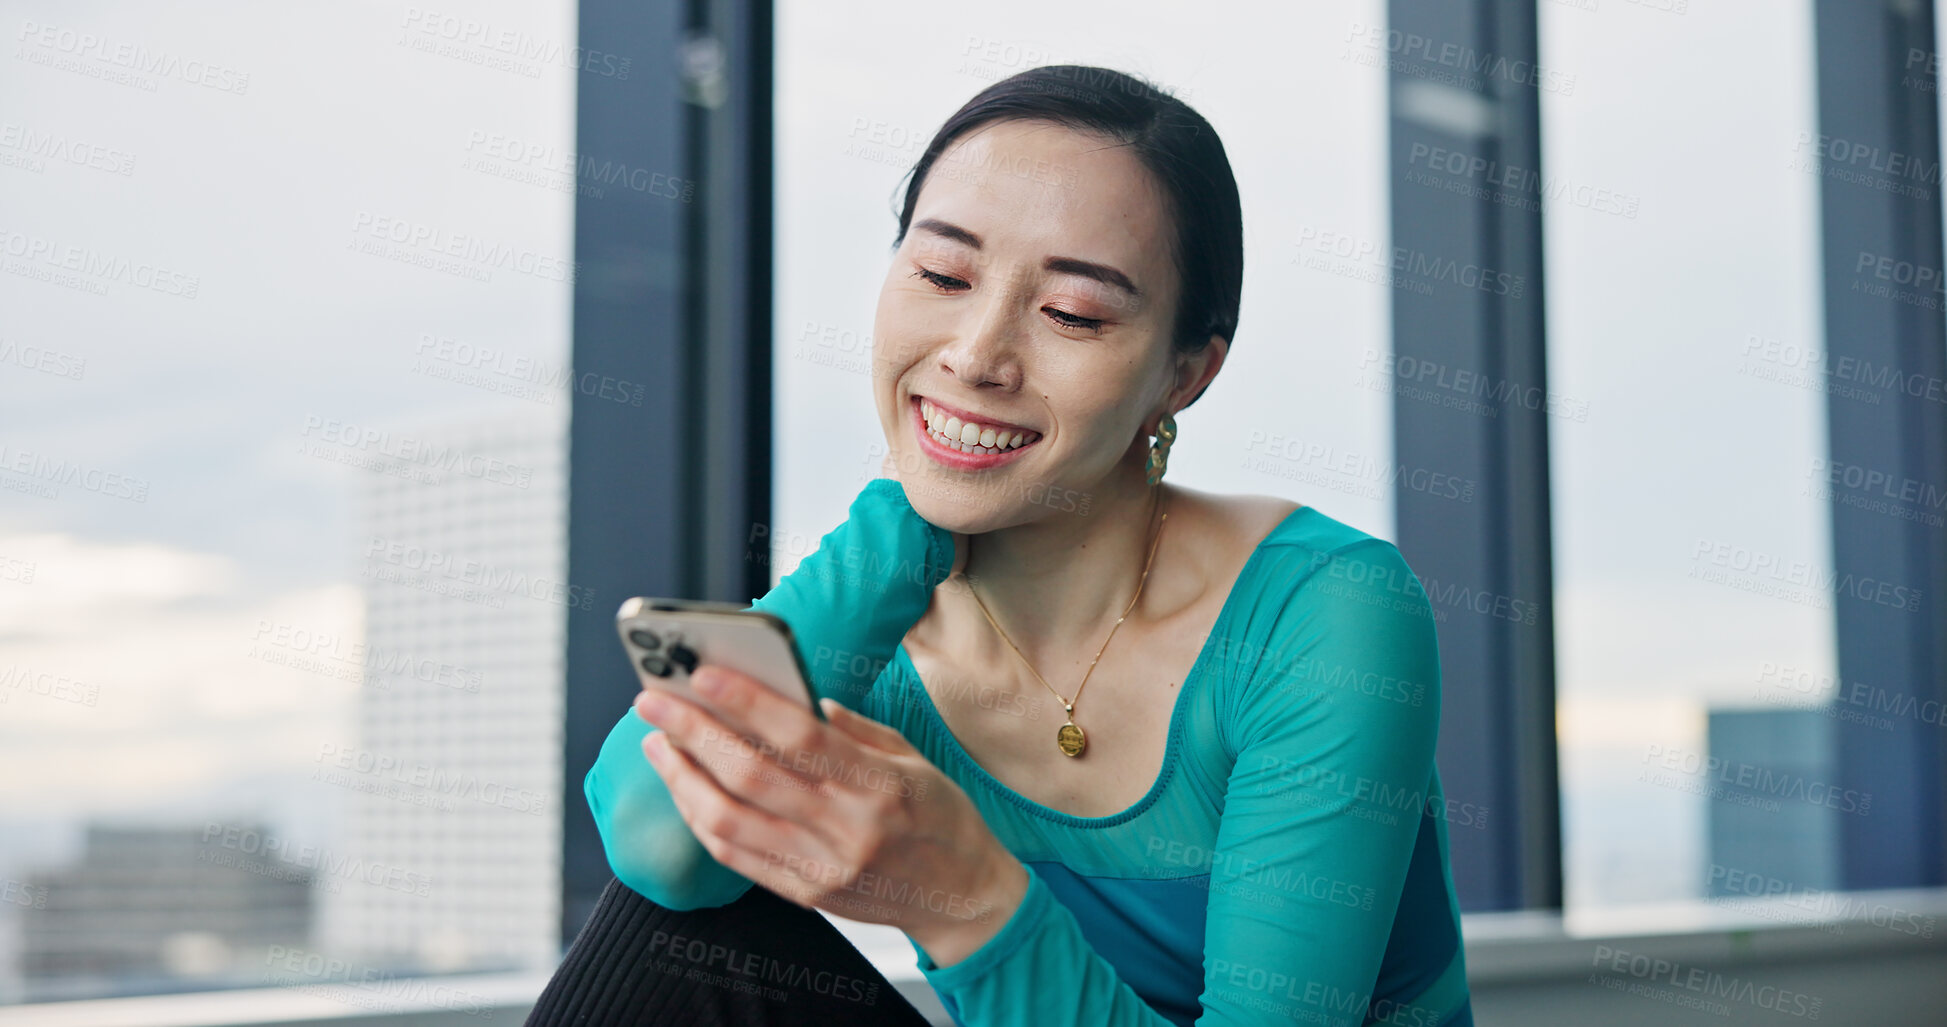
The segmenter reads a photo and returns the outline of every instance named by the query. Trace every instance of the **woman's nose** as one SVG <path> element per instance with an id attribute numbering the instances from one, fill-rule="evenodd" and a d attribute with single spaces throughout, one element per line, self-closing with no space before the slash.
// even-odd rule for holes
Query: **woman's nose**
<path id="1" fill-rule="evenodd" d="M 969 387 L 996 386 L 1010 391 L 1019 385 L 1021 374 L 1019 359 L 1019 322 L 1002 302 L 990 302 L 974 315 L 956 340 L 943 350 L 940 357 L 942 369 Z"/>

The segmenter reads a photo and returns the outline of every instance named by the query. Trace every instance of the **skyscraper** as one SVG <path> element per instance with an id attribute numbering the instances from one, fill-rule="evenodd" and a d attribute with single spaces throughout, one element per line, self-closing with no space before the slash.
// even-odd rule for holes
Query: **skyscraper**
<path id="1" fill-rule="evenodd" d="M 1711 764 L 1696 775 L 1698 783 L 1710 790 L 1708 819 L 1710 864 L 1705 870 L 1706 893 L 1711 898 L 1751 894 L 1752 882 L 1763 882 L 1759 889 L 1830 889 L 1838 885 L 1838 833 L 1835 807 L 1820 800 L 1833 794 L 1836 766 L 1831 721 L 1816 710 L 1712 709 L 1707 723 Z"/>
<path id="2" fill-rule="evenodd" d="M 558 958 L 560 739 L 565 619 L 570 606 L 591 609 L 592 597 L 565 582 L 565 402 L 487 421 L 425 429 L 340 433 L 338 443 L 360 451 L 343 461 L 365 467 L 363 531 L 355 546 L 355 573 L 365 595 L 364 671 L 356 736 L 321 748 L 314 777 L 345 789 L 344 849 L 371 868 L 325 898 L 319 942 L 334 957 L 390 969 L 431 972 L 552 965 Z"/>
<path id="3" fill-rule="evenodd" d="M 21 906 L 21 970 L 25 980 L 23 1002 L 226 987 L 252 983 L 270 949 L 304 944 L 312 927 L 314 867 L 261 844 L 275 835 L 265 825 L 157 827 L 90 824 L 80 858 L 66 866 L 31 875 L 15 899 Z"/>

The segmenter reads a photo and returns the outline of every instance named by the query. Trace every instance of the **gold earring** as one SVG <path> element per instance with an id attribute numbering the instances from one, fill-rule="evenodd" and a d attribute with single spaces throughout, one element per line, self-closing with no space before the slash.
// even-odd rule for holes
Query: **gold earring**
<path id="1" fill-rule="evenodd" d="M 1177 427 L 1172 415 L 1165 413 L 1160 421 L 1156 433 L 1157 441 L 1152 444 L 1147 462 L 1147 482 L 1151 485 L 1159 484 L 1166 472 L 1169 449 L 1177 436 Z"/>

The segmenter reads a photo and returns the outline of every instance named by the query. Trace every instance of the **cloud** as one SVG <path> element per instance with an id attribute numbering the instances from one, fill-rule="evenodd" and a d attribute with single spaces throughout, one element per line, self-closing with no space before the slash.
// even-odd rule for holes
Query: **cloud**
<path id="1" fill-rule="evenodd" d="M 350 725 L 360 686 L 354 648 L 364 635 L 360 590 L 342 582 L 255 595 L 244 584 L 247 576 L 230 558 L 157 544 L 101 542 L 64 533 L 0 534 L 0 555 L 32 571 L 27 580 L 0 580 L 0 622 L 7 625 L 6 657 L 0 659 L 0 803 L 18 813 L 103 814 L 182 804 L 245 782 L 305 769 L 323 741 L 342 738 Z"/>

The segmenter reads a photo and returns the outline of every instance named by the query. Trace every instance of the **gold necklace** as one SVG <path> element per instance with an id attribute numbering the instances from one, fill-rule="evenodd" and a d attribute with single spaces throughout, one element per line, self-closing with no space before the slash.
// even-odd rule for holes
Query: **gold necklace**
<path id="1" fill-rule="evenodd" d="M 1121 616 L 1119 616 L 1077 688 L 1074 699 L 1064 698 L 1049 685 L 995 621 L 969 579 L 968 587 L 981 611 L 990 624 L 1033 674 L 1063 705 L 1067 715 L 1067 721 L 1057 732 L 1057 744 L 1061 751 L 1069 757 L 1078 757 L 1084 752 L 1087 742 L 1085 734 L 1073 721 L 1073 708 L 1101 656 L 1115 633 L 1139 598 L 1147 579 L 1160 538 L 1163 522 L 1167 520 L 1166 498 L 1159 493 L 1158 506 L 1160 514 L 1138 588 Z"/>

